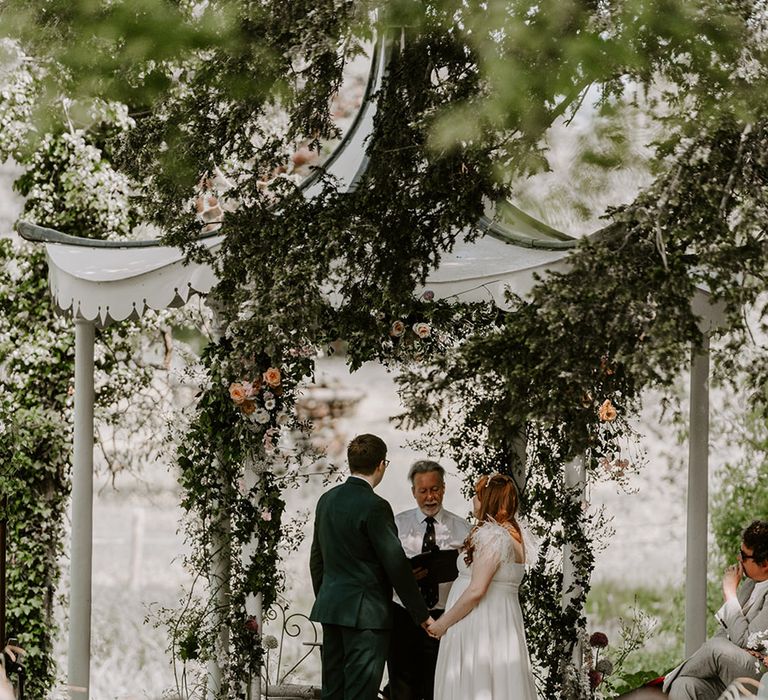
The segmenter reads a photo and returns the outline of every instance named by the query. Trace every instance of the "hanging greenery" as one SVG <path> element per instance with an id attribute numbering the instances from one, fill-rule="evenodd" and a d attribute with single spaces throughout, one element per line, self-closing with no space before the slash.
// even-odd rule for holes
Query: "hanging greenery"
<path id="1" fill-rule="evenodd" d="M 8 587 L 7 634 L 26 650 L 27 696 L 34 699 L 46 698 L 61 675 L 53 657 L 54 640 L 59 632 L 54 628 L 53 613 L 61 563 L 66 555 L 65 513 L 69 502 L 74 380 L 74 335 L 71 322 L 55 311 L 47 288 L 48 268 L 44 250 L 4 237 L 0 239 L 0 495 L 7 499 L 8 543 Z M 100 104 L 91 111 L 88 122 L 75 129 L 62 109 L 60 130 L 39 134 L 32 129 L 32 113 L 41 89 L 42 68 L 13 42 L 0 42 L 7 61 L 0 68 L 0 121 L 5 125 L 0 136 L 0 163 L 12 156 L 22 171 L 14 186 L 26 197 L 23 216 L 71 234 L 103 238 L 126 237 L 137 218 L 126 177 L 114 171 L 103 151 L 104 139 L 129 124 L 119 106 Z M 133 322 L 98 330 L 95 351 L 96 421 L 101 428 L 125 425 L 125 414 L 135 414 L 141 424 L 140 399 L 156 372 L 146 361 L 147 338 L 164 325 L 163 317 L 144 322 L 146 337 Z M 111 464 L 112 450 L 99 442 L 103 458 L 117 470 L 125 464 Z"/>
<path id="2" fill-rule="evenodd" d="M 756 305 L 765 283 L 767 139 L 765 15 L 759 3 L 681 2 L 561 3 L 468 2 L 320 3 L 302 0 L 295 2 L 158 3 L 156 11 L 145 3 L 80 4 L 52 22 L 45 3 L 7 3 L 5 24 L 39 53 L 56 57 L 63 70 L 46 74 L 86 104 L 93 94 L 126 102 L 136 126 L 108 141 L 115 164 L 145 194 L 144 216 L 196 259 L 204 256 L 194 242 L 205 225 L 195 210 L 201 198 L 221 200 L 226 237 L 214 265 L 221 281 L 215 293 L 228 336 L 206 359 L 210 379 L 179 455 L 189 511 L 196 515 L 194 566 L 208 573 L 215 540 L 246 554 L 244 563 L 235 562 L 227 625 L 234 643 L 220 697 L 241 697 L 241 681 L 257 668 L 260 650 L 245 652 L 245 597 L 259 593 L 269 602 L 280 582 L 276 570 L 280 507 L 272 474 L 286 468 L 276 444 L 279 426 L 272 410 L 291 409 L 296 384 L 312 370 L 307 356 L 299 371 L 286 371 L 304 351 L 346 338 L 352 368 L 369 359 L 409 363 L 400 381 L 406 409 L 403 420 L 428 427 L 431 449 L 448 453 L 468 477 L 495 469 L 512 472 L 525 483 L 522 503 L 545 542 L 544 554 L 528 584 L 526 612 L 544 696 L 583 698 L 591 693 L 563 663 L 582 633 L 581 603 L 588 589 L 600 516 L 584 508 L 563 480 L 563 464 L 583 458 L 589 478 L 621 478 L 639 463 L 630 421 L 648 387 L 669 388 L 702 336 L 693 306 L 703 285 L 721 307 L 729 341 L 716 356 L 718 373 L 743 365 L 738 349 L 750 337 L 742 310 Z M 515 178 L 547 167 L 543 136 L 554 121 L 572 117 L 587 100 L 605 116 L 620 111 L 628 81 L 646 89 L 648 110 L 664 124 L 653 164 L 657 179 L 631 203 L 608 212 L 604 231 L 581 243 L 569 258 L 570 270 L 540 280 L 529 299 L 510 299 L 509 311 L 435 303 L 415 292 L 460 237 L 473 241 L 487 203 L 514 194 Z M 360 51 L 373 26 L 392 51 L 367 150 L 369 165 L 352 192 L 341 194 L 327 176 L 317 197 L 306 199 L 291 168 L 292 154 L 337 136 L 329 111 L 346 62 Z M 260 518 L 236 484 L 249 460 L 261 465 L 258 488 L 271 502 L 271 519 Z M 216 658 L 213 632 L 195 615 L 185 631 L 187 657 Z M 567 544 L 576 572 L 570 603 L 561 608 L 562 548 Z M 279 369 L 290 389 L 268 401 L 253 380 Z M 766 353 L 750 356 L 752 386 L 762 395 Z M 176 42 L 150 40 L 170 24 L 179 30 Z M 216 512 L 232 514 L 233 531 L 217 523 Z M 265 546 L 248 554 L 252 537 Z"/>

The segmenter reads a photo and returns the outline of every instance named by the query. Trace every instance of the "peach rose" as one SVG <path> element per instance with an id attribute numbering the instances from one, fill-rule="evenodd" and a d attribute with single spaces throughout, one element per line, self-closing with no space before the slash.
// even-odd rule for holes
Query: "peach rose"
<path id="1" fill-rule="evenodd" d="M 598 410 L 598 416 L 601 421 L 612 422 L 617 416 L 617 412 L 610 399 L 606 399 L 603 403 Z"/>
<path id="2" fill-rule="evenodd" d="M 390 331 L 390 335 L 393 337 L 398 337 L 402 336 L 405 331 L 405 325 L 402 321 L 398 320 L 392 324 Z"/>
<path id="3" fill-rule="evenodd" d="M 281 385 L 281 373 L 278 368 L 270 367 L 263 375 L 264 382 L 270 386 L 275 387 Z"/>
<path id="4" fill-rule="evenodd" d="M 256 404 L 252 401 L 244 401 L 241 405 L 241 409 L 245 415 L 249 415 L 253 414 L 256 409 Z"/>
<path id="5" fill-rule="evenodd" d="M 236 404 L 240 405 L 246 400 L 247 396 L 247 391 L 245 387 L 239 382 L 235 382 L 230 385 L 229 389 L 229 393 L 231 398 Z"/>

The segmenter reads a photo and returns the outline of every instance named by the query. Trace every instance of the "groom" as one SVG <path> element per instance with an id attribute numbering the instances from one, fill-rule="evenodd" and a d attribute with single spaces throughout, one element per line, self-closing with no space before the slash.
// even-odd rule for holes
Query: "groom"
<path id="1" fill-rule="evenodd" d="M 366 434 L 353 438 L 348 447 L 347 456 L 351 474 L 347 481 L 324 494 L 318 501 L 310 559 L 311 576 L 316 599 L 309 618 L 323 624 L 322 668 L 322 700 L 376 700 L 388 649 L 392 618 L 390 606 L 393 587 L 416 624 L 426 628 L 432 621 L 397 535 L 392 509 L 387 501 L 374 494 L 373 489 L 381 482 L 388 464 L 386 444 L 377 436 Z"/>

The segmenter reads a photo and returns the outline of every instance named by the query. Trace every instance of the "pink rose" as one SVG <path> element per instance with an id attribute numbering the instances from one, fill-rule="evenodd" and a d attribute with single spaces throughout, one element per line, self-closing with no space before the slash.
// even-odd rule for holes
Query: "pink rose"
<path id="1" fill-rule="evenodd" d="M 272 512 L 267 509 L 263 509 L 260 514 L 261 519 L 266 522 L 268 522 L 272 520 Z"/>

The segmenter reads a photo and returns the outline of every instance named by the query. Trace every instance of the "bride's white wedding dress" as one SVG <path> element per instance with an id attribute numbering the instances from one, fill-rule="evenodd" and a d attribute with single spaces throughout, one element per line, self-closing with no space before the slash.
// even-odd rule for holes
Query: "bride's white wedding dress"
<path id="1" fill-rule="evenodd" d="M 515 563 L 514 543 L 508 531 L 494 522 L 487 522 L 473 534 L 474 551 L 473 558 L 476 562 L 481 557 L 491 557 L 500 562 L 485 595 L 473 610 L 447 630 L 440 643 L 435 679 L 435 700 L 537 700 L 526 641 L 522 614 L 518 597 L 518 589 L 525 570 L 525 563 Z M 459 574 L 451 589 L 446 608 L 451 608 L 470 583 L 471 571 L 460 554 L 457 563 Z"/>

